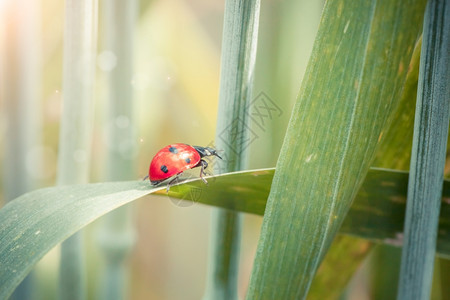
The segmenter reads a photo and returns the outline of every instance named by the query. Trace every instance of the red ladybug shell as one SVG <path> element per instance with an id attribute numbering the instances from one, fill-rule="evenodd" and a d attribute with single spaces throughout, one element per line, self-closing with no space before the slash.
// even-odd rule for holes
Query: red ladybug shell
<path id="1" fill-rule="evenodd" d="M 202 158 L 196 149 L 189 145 L 179 143 L 169 145 L 161 149 L 152 159 L 149 169 L 149 178 L 153 185 L 167 179 L 184 171 L 196 167 Z"/>

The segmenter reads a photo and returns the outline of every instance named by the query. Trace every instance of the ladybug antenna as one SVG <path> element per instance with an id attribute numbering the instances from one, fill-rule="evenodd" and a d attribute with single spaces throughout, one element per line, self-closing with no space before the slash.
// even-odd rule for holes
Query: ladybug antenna
<path id="1" fill-rule="evenodd" d="M 215 149 L 208 147 L 207 148 L 211 154 L 209 155 L 213 155 L 216 156 L 221 159 L 223 158 L 216 152 L 219 152 Z"/>
<path id="2" fill-rule="evenodd" d="M 214 154 L 212 154 L 220 158 L 220 159 L 224 159 L 219 155 L 219 153 L 223 153 L 226 151 L 222 150 L 220 150 L 212 149 L 214 150 Z"/>

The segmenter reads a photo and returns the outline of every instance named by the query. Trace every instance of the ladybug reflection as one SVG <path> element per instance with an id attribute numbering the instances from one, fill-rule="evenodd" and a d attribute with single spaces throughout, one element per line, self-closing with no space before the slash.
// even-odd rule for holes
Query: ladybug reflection
<path id="1" fill-rule="evenodd" d="M 172 177 L 176 176 L 169 182 L 167 190 L 169 190 L 171 184 L 172 184 L 177 180 L 179 175 L 186 170 L 198 167 L 201 167 L 200 172 L 200 177 L 206 185 L 207 181 L 202 176 L 206 175 L 205 170 L 209 164 L 201 158 L 208 156 L 216 156 L 221 159 L 216 150 L 210 147 L 191 146 L 186 144 L 176 143 L 178 144 L 172 144 L 165 147 L 158 151 L 152 160 L 149 169 L 149 178 L 152 185 L 157 185 L 163 181 Z"/>

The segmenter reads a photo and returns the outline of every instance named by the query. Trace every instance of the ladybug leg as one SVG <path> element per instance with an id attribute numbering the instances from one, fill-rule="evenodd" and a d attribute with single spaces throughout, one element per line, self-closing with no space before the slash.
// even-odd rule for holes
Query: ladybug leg
<path id="1" fill-rule="evenodd" d="M 169 192 L 170 188 L 174 183 L 178 182 L 179 179 L 179 175 L 181 174 L 177 174 L 168 184 L 166 190 L 167 194 Z"/>
<path id="2" fill-rule="evenodd" d="M 144 181 L 149 178 L 149 175 L 146 175 L 142 180 Z"/>
<path id="3" fill-rule="evenodd" d="M 201 159 L 203 160 L 200 160 L 201 168 L 200 173 L 200 177 L 205 184 L 207 184 L 208 183 L 204 177 L 203 179 L 203 175 L 207 175 L 206 174 L 204 170 L 207 168 L 208 164 L 205 160 Z"/>

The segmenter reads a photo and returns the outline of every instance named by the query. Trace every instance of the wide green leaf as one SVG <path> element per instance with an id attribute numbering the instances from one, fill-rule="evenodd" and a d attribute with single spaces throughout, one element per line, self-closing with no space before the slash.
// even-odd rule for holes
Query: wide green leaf
<path id="1" fill-rule="evenodd" d="M 265 214 L 247 296 L 248 299 L 280 298 L 285 299 L 305 299 L 315 273 L 340 227 L 368 171 L 384 131 L 399 101 L 406 77 L 406 67 L 410 62 L 413 49 L 420 32 L 425 1 L 400 1 L 384 0 L 362 1 L 341 0 L 326 2 L 313 50 L 289 124 L 279 158 Z"/>
<path id="2" fill-rule="evenodd" d="M 373 163 L 372 167 L 401 170 L 408 170 L 414 123 L 414 115 L 421 41 L 416 44 L 409 66 L 406 79 L 402 92 L 402 95 L 389 126 L 385 129 Z M 338 236 L 333 242 L 317 272 L 308 294 L 308 299 L 338 299 L 349 282 L 375 245 L 367 240 L 358 239 L 348 236 Z M 399 263 L 395 265 L 395 255 L 399 253 L 399 249 L 388 246 L 380 246 L 391 249 L 391 255 L 383 255 L 371 254 L 371 263 L 376 258 L 383 258 L 390 259 L 388 263 L 375 262 L 370 266 L 378 270 L 371 273 L 371 278 L 383 279 L 376 286 L 372 283 L 372 291 L 379 290 L 387 291 L 394 290 L 394 295 L 388 299 L 395 298 L 398 276 Z M 337 269 L 341 269 L 340 276 L 336 277 L 331 275 Z M 386 299 L 389 297 L 376 297 L 373 299 Z"/>
<path id="3" fill-rule="evenodd" d="M 118 182 L 89 184 L 55 187 L 37 190 L 24 195 L 5 205 L 0 211 L 0 299 L 7 298 L 14 289 L 38 261 L 52 248 L 91 222 L 118 207 L 152 193 L 166 195 L 165 187 L 154 188 L 144 181 Z M 341 233 L 348 234 L 388 244 L 400 245 L 404 215 L 408 173 L 374 169 L 368 175 L 341 229 Z M 168 195 L 172 200 L 176 198 L 224 208 L 234 211 L 263 215 L 275 169 L 262 169 L 224 174 L 209 178 L 208 187 L 198 180 L 188 181 L 178 186 L 172 187 Z M 440 256 L 450 257 L 450 182 L 446 181 L 444 185 L 444 196 L 442 204 L 437 251 Z"/>

